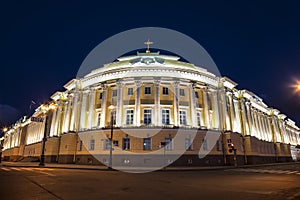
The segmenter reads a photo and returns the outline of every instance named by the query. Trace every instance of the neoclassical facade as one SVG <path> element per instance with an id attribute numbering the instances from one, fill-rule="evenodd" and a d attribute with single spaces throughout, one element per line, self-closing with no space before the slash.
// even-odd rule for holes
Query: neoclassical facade
<path id="1" fill-rule="evenodd" d="M 47 162 L 92 164 L 107 164 L 110 146 L 109 141 L 112 123 L 114 133 L 113 140 L 114 154 L 121 156 L 114 158 L 115 162 L 121 165 L 135 162 L 134 158 L 128 157 L 124 158 L 124 152 L 128 153 L 133 152 L 135 156 L 157 151 L 162 148 L 169 153 L 175 151 L 177 143 L 171 143 L 176 134 L 184 134 L 182 144 L 185 151 L 175 160 L 168 160 L 169 164 L 182 166 L 191 165 L 228 165 L 233 164 L 233 153 L 229 152 L 231 142 L 236 150 L 238 164 L 245 164 L 289 161 L 299 159 L 300 130 L 293 121 L 279 111 L 267 106 L 260 97 L 247 90 L 237 90 L 236 83 L 226 77 L 220 77 L 208 72 L 205 68 L 181 61 L 179 57 L 170 55 L 162 55 L 158 52 L 148 52 L 119 58 L 114 62 L 94 70 L 82 78 L 74 79 L 64 85 L 65 90 L 54 93 L 49 104 L 54 105 L 53 109 L 43 110 L 43 106 L 38 107 L 32 117 L 43 118 L 43 122 L 36 122 L 29 118 L 24 117 L 13 125 L 5 135 L 3 157 L 7 160 L 19 160 L 39 158 L 41 151 L 44 133 L 47 137 L 45 154 Z M 219 137 L 212 145 L 207 139 L 206 134 L 220 133 Z M 206 157 L 200 158 L 198 154 L 200 149 L 209 151 Z M 102 155 L 98 160 L 97 155 Z"/>

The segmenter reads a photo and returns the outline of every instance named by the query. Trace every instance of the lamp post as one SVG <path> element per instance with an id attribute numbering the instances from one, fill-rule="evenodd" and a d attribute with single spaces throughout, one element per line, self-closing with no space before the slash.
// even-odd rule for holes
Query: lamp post
<path id="1" fill-rule="evenodd" d="M 55 105 L 51 104 L 49 105 L 42 105 L 41 107 L 44 117 L 45 122 L 44 133 L 42 141 L 42 151 L 41 153 L 39 166 L 41 167 L 45 166 L 45 162 L 44 164 L 45 158 L 45 144 L 47 140 L 47 133 L 48 117 L 47 113 L 50 109 L 51 110 L 55 109 Z"/>
<path id="2" fill-rule="evenodd" d="M 110 149 L 109 160 L 109 164 L 108 169 L 111 170 L 112 170 L 112 159 L 113 143 L 113 126 L 114 122 L 113 124 L 114 119 L 113 110 L 114 106 L 112 105 L 109 106 L 110 112 Z"/>

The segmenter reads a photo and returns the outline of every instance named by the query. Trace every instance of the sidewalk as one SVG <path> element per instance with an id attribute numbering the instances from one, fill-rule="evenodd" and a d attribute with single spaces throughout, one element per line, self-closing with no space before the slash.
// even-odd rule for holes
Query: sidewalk
<path id="1" fill-rule="evenodd" d="M 108 166 L 92 165 L 88 165 L 68 164 L 46 163 L 45 164 L 44 168 L 49 168 L 70 169 L 74 169 L 93 170 L 108 170 Z M 171 166 L 158 170 L 161 171 L 191 171 L 212 170 L 220 170 L 236 168 L 233 166 L 202 166 L 180 167 L 175 167 Z M 10 162 L 2 161 L 2 163 L 0 163 L 0 166 L 9 167 L 39 167 L 39 162 Z M 266 164 L 248 165 L 243 165 L 236 167 L 239 168 L 249 168 L 254 167 L 273 166 L 295 164 L 300 164 L 300 162 L 286 162 L 284 163 L 270 163 Z M 125 167 L 120 167 L 120 170 L 131 171 L 129 170 L 136 171 L 138 170 L 143 171 L 152 171 L 151 168 L 133 167 L 128 166 L 130 167 L 123 166 Z"/>

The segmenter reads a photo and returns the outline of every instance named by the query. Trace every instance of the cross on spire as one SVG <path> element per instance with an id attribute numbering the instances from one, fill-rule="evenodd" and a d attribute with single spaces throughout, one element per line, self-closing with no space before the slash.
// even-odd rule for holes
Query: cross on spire
<path id="1" fill-rule="evenodd" d="M 152 46 L 153 42 L 152 42 L 148 39 L 149 40 L 143 43 L 148 46 L 147 47 L 146 53 L 150 53 L 150 48 L 149 50 L 151 44 Z"/>

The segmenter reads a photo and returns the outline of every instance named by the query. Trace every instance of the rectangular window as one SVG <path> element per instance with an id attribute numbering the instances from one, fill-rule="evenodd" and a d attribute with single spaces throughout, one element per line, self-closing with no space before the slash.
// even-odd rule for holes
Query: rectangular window
<path id="1" fill-rule="evenodd" d="M 199 98 L 199 93 L 197 92 L 195 92 L 195 97 L 198 98 Z"/>
<path id="2" fill-rule="evenodd" d="M 164 94 L 162 95 L 168 95 L 169 93 L 168 88 L 167 87 L 163 87 L 162 93 Z"/>
<path id="3" fill-rule="evenodd" d="M 112 97 L 116 97 L 117 95 L 117 90 L 112 90 Z"/>
<path id="4" fill-rule="evenodd" d="M 197 126 L 201 126 L 201 112 L 197 112 Z"/>
<path id="5" fill-rule="evenodd" d="M 217 140 L 216 145 L 217 152 L 218 151 L 222 151 L 221 141 L 219 140 Z"/>
<path id="6" fill-rule="evenodd" d="M 151 87 L 145 87 L 144 95 L 145 94 L 151 94 Z"/>
<path id="7" fill-rule="evenodd" d="M 151 150 L 151 138 L 144 138 L 143 141 L 143 150 Z"/>
<path id="8" fill-rule="evenodd" d="M 122 149 L 123 150 L 129 150 L 130 148 L 130 138 L 123 138 Z"/>
<path id="9" fill-rule="evenodd" d="M 78 146 L 78 151 L 82 151 L 82 148 L 83 144 L 82 140 L 80 140 Z"/>
<path id="10" fill-rule="evenodd" d="M 114 140 L 113 142 L 113 146 L 119 146 L 119 141 L 118 140 Z"/>
<path id="11" fill-rule="evenodd" d="M 103 93 L 101 93 L 103 92 L 99 93 L 99 99 L 103 99 L 102 98 Z"/>
<path id="12" fill-rule="evenodd" d="M 152 112 L 151 111 L 153 110 L 149 109 L 144 109 L 144 124 L 151 124 L 152 122 Z"/>
<path id="13" fill-rule="evenodd" d="M 165 138 L 165 150 L 172 150 L 172 138 Z"/>
<path id="14" fill-rule="evenodd" d="M 180 89 L 180 96 L 185 96 L 185 90 L 184 89 Z"/>
<path id="15" fill-rule="evenodd" d="M 187 123 L 186 115 L 186 111 L 181 110 L 179 111 L 180 113 L 180 124 L 182 125 L 186 125 Z"/>
<path id="16" fill-rule="evenodd" d="M 134 110 L 132 109 L 128 109 L 130 110 L 126 110 L 126 124 L 128 125 L 133 124 L 134 118 Z"/>
<path id="17" fill-rule="evenodd" d="M 104 142 L 103 145 L 103 149 L 105 150 L 109 150 L 110 148 L 110 140 L 107 138 L 105 138 L 103 142 Z"/>
<path id="18" fill-rule="evenodd" d="M 168 124 L 166 125 L 170 124 L 170 110 L 166 109 L 163 109 L 162 112 L 162 124 Z"/>
<path id="19" fill-rule="evenodd" d="M 97 126 L 100 126 L 101 122 L 101 113 L 98 113 L 97 124 Z"/>
<path id="20" fill-rule="evenodd" d="M 203 144 L 203 150 L 207 151 L 208 149 L 208 147 L 207 140 L 205 139 L 202 140 L 203 142 L 202 146 Z"/>
<path id="21" fill-rule="evenodd" d="M 94 149 L 95 144 L 95 140 L 93 139 L 90 140 L 89 150 L 93 151 Z"/>
<path id="22" fill-rule="evenodd" d="M 127 93 L 128 97 L 129 96 L 133 95 L 133 88 L 128 88 Z"/>
<path id="23" fill-rule="evenodd" d="M 192 150 L 191 139 L 192 138 L 185 138 L 185 148 L 186 150 L 191 151 Z"/>

